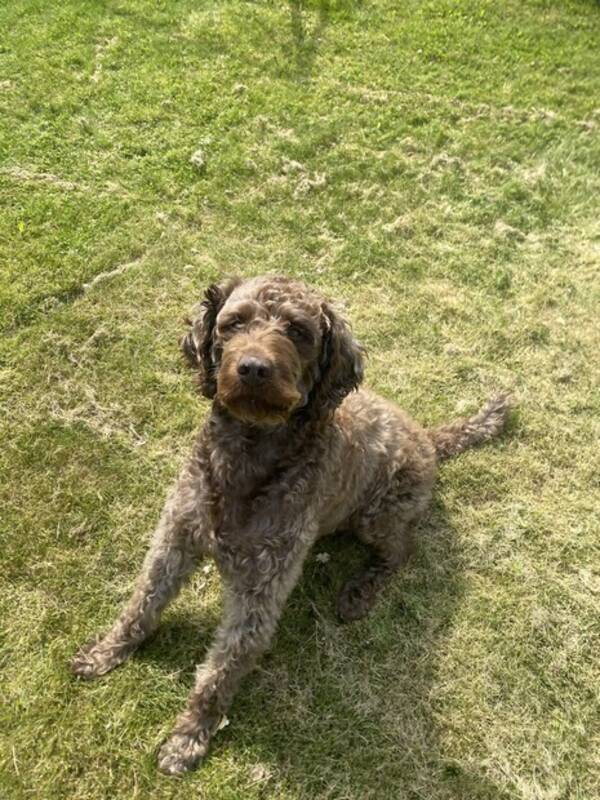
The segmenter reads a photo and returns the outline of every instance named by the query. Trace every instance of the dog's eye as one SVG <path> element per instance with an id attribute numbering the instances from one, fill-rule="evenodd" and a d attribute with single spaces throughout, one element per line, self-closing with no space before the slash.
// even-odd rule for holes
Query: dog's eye
<path id="1" fill-rule="evenodd" d="M 242 320 L 238 317 L 232 317 L 227 319 L 219 324 L 219 330 L 225 333 L 229 332 L 233 332 L 241 328 L 243 324 Z"/>
<path id="2" fill-rule="evenodd" d="M 293 341 L 305 343 L 313 343 L 313 338 L 312 333 L 306 328 L 296 323 L 290 323 L 286 329 L 286 333 Z"/>

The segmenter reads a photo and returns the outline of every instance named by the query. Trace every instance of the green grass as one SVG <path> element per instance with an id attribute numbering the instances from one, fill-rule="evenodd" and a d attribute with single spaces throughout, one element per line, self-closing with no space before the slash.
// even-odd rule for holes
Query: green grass
<path id="1" fill-rule="evenodd" d="M 172 0 L 15 0 L 0 7 L 0 459 L 2 656 L 0 726 L 0 796 L 11 799 L 208 798 L 231 800 L 594 800 L 599 782 L 600 498 L 598 476 L 600 308 L 600 6 L 591 0 L 396 0 L 295 2 Z M 181 707 L 220 613 L 219 582 L 214 572 L 201 573 L 167 614 L 159 635 L 123 668 L 91 686 L 72 681 L 64 666 L 81 641 L 109 624 L 129 591 L 166 492 L 208 408 L 193 393 L 177 352 L 183 319 L 207 283 L 229 273 L 250 275 L 276 270 L 303 278 L 342 301 L 369 353 L 368 383 L 429 425 L 475 408 L 499 387 L 510 388 L 519 403 L 508 437 L 443 465 L 433 513 L 423 527 L 419 553 L 367 622 L 340 628 L 333 614 L 334 593 L 361 553 L 325 542 L 331 561 L 311 560 L 290 602 L 272 652 L 246 682 L 201 772 L 177 781 L 156 773 L 154 752 Z M 199 171 L 189 160 L 200 148 L 206 163 Z"/>

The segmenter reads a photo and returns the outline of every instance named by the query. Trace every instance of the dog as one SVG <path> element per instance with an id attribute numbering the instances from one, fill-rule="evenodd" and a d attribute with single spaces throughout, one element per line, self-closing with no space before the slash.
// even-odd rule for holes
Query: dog
<path id="1" fill-rule="evenodd" d="M 358 387 L 363 379 L 364 351 L 341 314 L 321 295 L 298 281 L 270 276 L 210 285 L 181 345 L 195 376 L 200 392 L 212 401 L 212 409 L 163 511 L 132 597 L 110 630 L 81 649 L 70 663 L 74 674 L 87 680 L 104 674 L 120 664 L 158 627 L 159 615 L 203 557 L 213 558 L 223 579 L 225 599 L 224 616 L 204 663 L 198 668 L 194 687 L 172 733 L 158 752 L 159 769 L 177 775 L 199 766 L 240 682 L 270 644 L 287 597 L 298 580 L 304 563 L 316 539 L 339 530 L 353 534 L 369 547 L 371 560 L 341 589 L 336 608 L 341 621 L 359 620 L 371 609 L 381 589 L 411 554 L 414 528 L 430 503 L 438 461 L 499 434 L 505 426 L 509 405 L 506 394 L 497 397 L 476 415 L 429 431 L 422 428 L 391 402 Z"/>

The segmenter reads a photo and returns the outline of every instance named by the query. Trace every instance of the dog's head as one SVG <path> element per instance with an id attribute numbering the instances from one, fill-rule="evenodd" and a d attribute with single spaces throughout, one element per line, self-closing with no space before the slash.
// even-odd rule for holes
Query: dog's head
<path id="1" fill-rule="evenodd" d="M 271 276 L 243 281 L 236 280 L 207 288 L 198 316 L 190 323 L 191 329 L 182 342 L 182 348 L 190 364 L 197 372 L 199 386 L 205 397 L 216 398 L 235 418 L 254 425 L 277 425 L 285 422 L 302 409 L 312 418 L 326 414 L 339 405 L 347 394 L 358 386 L 363 377 L 363 350 L 353 337 L 345 320 L 322 297 L 299 282 Z"/>

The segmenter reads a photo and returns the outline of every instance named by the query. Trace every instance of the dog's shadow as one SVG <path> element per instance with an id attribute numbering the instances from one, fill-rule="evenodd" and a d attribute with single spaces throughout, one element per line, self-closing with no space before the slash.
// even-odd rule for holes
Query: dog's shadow
<path id="1" fill-rule="evenodd" d="M 369 616 L 359 623 L 341 625 L 334 616 L 335 598 L 342 583 L 366 557 L 362 547 L 339 536 L 319 542 L 284 613 L 273 649 L 242 685 L 231 710 L 231 725 L 216 737 L 209 759 L 231 756 L 248 763 L 249 781 L 274 783 L 291 796 L 341 798 L 468 797 L 472 800 L 500 800 L 505 796 L 501 788 L 488 782 L 483 775 L 467 772 L 447 755 L 436 720 L 438 710 L 438 669 L 457 605 L 463 594 L 462 555 L 454 530 L 442 507 L 436 503 L 427 522 L 419 530 L 417 551 L 406 569 L 395 578 Z M 187 688 L 193 684 L 192 660 L 202 661 L 216 621 L 214 613 L 198 627 L 180 613 L 167 618 L 155 640 L 142 649 L 138 657 L 179 673 Z"/>

